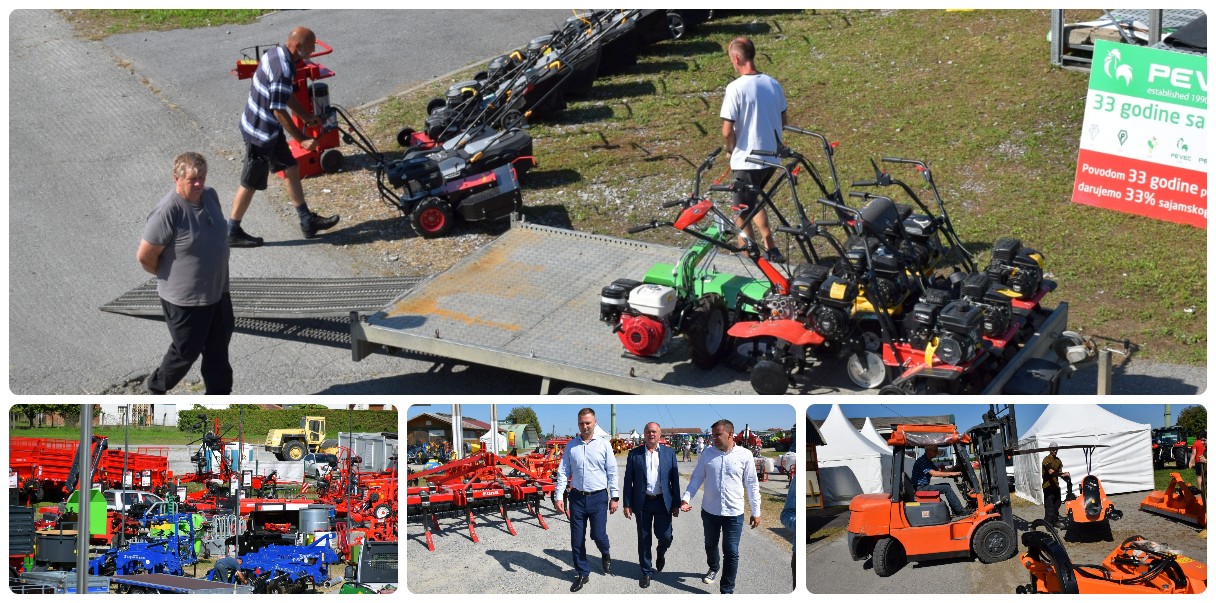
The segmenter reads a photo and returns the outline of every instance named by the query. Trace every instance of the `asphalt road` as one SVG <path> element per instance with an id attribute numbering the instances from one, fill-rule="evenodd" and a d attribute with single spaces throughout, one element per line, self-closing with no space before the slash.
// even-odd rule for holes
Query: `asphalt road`
<path id="1" fill-rule="evenodd" d="M 406 528 L 403 540 L 406 552 L 406 588 L 414 594 L 467 593 L 567 593 L 574 575 L 568 520 L 545 501 L 542 514 L 550 529 L 545 530 L 524 510 L 508 511 L 518 535 L 511 536 L 497 512 L 476 516 L 476 531 L 481 543 L 472 543 L 465 518 L 439 519 L 442 531 L 433 533 L 436 551 L 427 551 L 422 526 L 411 522 Z M 683 513 L 673 520 L 674 544 L 667 554 L 664 572 L 654 574 L 650 588 L 644 591 L 637 586 L 640 574 L 636 544 L 636 530 L 633 520 L 626 520 L 619 509 L 607 521 L 613 575 L 607 577 L 600 568 L 600 554 L 588 537 L 588 559 L 592 569 L 590 581 L 580 593 L 634 593 L 657 594 L 718 592 L 719 584 L 707 585 L 700 580 L 707 570 L 699 512 L 703 491 L 692 500 L 692 513 Z M 791 592 L 789 562 L 793 536 L 781 526 L 778 516 L 763 515 L 758 529 L 745 528 L 740 543 L 740 564 L 735 593 L 783 594 Z M 761 486 L 770 491 L 783 490 L 789 481 L 780 475 Z M 695 461 L 681 464 L 681 487 L 686 486 L 688 474 L 695 466 Z M 625 456 L 620 456 L 617 461 L 623 478 Z"/>
<path id="2" fill-rule="evenodd" d="M 57 13 L 41 10 L 16 10 L 9 17 L 10 160 L 9 179 L 9 387 L 15 394 L 92 394 L 146 375 L 157 365 L 169 342 L 163 323 L 103 313 L 96 308 L 148 279 L 133 258 L 146 214 L 171 187 L 171 158 L 186 150 L 201 150 L 210 160 L 209 180 L 227 208 L 239 174 L 237 118 L 249 86 L 229 74 L 242 47 L 281 41 L 294 24 L 312 25 L 335 50 L 324 62 L 339 74 L 331 80 L 334 101 L 349 105 L 363 103 L 521 45 L 565 18 L 565 11 L 292 11 L 273 14 L 253 25 L 126 35 L 95 43 L 78 39 Z M 355 364 L 348 349 L 237 334 L 231 345 L 237 394 L 381 393 L 473 393 L 494 382 L 496 393 L 536 393 L 540 380 L 491 368 L 376 356 Z M 270 243 L 264 248 L 233 253 L 232 276 L 340 277 L 353 274 L 349 262 L 321 242 L 303 240 L 276 183 L 268 195 L 258 195 L 245 221 Z M 185 380 L 198 380 L 197 368 Z"/>
<path id="3" fill-rule="evenodd" d="M 1016 557 L 989 566 L 973 560 L 949 560 L 911 563 L 885 579 L 874 574 L 871 561 L 853 561 L 848 553 L 845 532 L 842 528 L 823 539 L 809 543 L 807 551 L 807 582 L 811 593 L 886 594 L 890 592 L 960 594 L 1012 594 L 1017 586 L 1029 583 L 1028 574 Z M 1207 562 L 1207 538 L 1193 527 L 1139 510 L 1139 505 L 1148 492 L 1115 495 L 1110 497 L 1116 508 L 1124 512 L 1123 518 L 1111 523 L 1111 539 L 1100 533 L 1078 533 L 1061 531 L 1065 547 L 1073 563 L 1098 564 L 1125 538 L 1137 534 L 1158 542 L 1166 543 L 1190 557 Z M 1043 507 L 1019 500 L 1015 505 L 1015 522 L 1020 534 L 1028 527 L 1028 523 L 1043 516 Z M 844 510 L 825 524 L 834 528 L 847 527 L 848 511 Z M 829 517 L 808 520 L 808 535 L 818 531 Z M 1019 555 L 1026 550 L 1019 544 Z"/>

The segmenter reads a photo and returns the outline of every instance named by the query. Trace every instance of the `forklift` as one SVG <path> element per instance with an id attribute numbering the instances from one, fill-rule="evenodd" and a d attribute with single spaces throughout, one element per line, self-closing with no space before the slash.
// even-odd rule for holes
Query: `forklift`
<path id="1" fill-rule="evenodd" d="M 847 543 L 853 560 L 872 559 L 875 572 L 880 578 L 892 575 L 908 562 L 952 558 L 976 558 L 985 563 L 996 563 L 1013 557 L 1018 551 L 1006 466 L 1009 453 L 1016 445 L 1017 432 L 1014 411 L 1012 405 L 991 405 L 981 424 L 962 435 L 952 424 L 926 425 L 897 425 L 887 443 L 893 447 L 890 494 L 864 494 L 854 497 L 850 504 Z M 962 476 L 956 480 L 970 514 L 952 518 L 948 507 L 938 491 L 917 491 L 904 472 L 905 452 L 930 445 L 952 449 Z M 966 461 L 968 444 L 978 460 L 980 475 Z"/>

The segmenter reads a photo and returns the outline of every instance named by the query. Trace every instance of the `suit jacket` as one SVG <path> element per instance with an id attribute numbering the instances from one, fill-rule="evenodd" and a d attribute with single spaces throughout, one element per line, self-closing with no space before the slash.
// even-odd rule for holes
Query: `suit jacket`
<path id="1" fill-rule="evenodd" d="M 627 459 L 622 494 L 625 506 L 639 513 L 645 502 L 647 483 L 645 445 L 630 449 Z M 662 494 L 665 507 L 670 510 L 678 508 L 680 501 L 679 475 L 676 454 L 669 446 L 658 445 L 659 461 L 658 491 Z"/>

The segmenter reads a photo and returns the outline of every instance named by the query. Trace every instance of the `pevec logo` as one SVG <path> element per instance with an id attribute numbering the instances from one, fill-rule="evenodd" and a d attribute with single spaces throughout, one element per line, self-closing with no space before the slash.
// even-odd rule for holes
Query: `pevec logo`
<path id="1" fill-rule="evenodd" d="M 1118 48 L 1113 48 L 1108 51 L 1104 61 L 1104 72 L 1109 77 L 1124 80 L 1124 85 L 1130 85 L 1133 74 L 1131 66 L 1121 63 L 1122 56 Z M 1112 68 L 1114 72 L 1112 75 Z"/>

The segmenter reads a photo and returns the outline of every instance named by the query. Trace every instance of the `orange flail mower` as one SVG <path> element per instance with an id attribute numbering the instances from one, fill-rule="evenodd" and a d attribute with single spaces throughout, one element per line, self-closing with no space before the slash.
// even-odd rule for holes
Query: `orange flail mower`
<path id="1" fill-rule="evenodd" d="M 1019 558 L 1030 574 L 1030 584 L 1017 586 L 1017 593 L 1108 594 L 1197 594 L 1206 591 L 1206 565 L 1165 546 L 1136 535 L 1128 538 L 1098 565 L 1074 564 L 1068 555 L 1057 533 L 1042 520 L 1035 520 L 1033 527 L 1045 527 L 1046 531 L 1033 530 L 1023 534 L 1022 540 L 1028 551 Z"/>
<path id="2" fill-rule="evenodd" d="M 1171 472 L 1171 482 L 1165 491 L 1155 491 L 1149 494 L 1141 503 L 1140 508 L 1145 511 L 1161 515 L 1198 526 L 1202 528 L 1206 527 L 1206 512 L 1205 501 L 1199 489 L 1185 482 L 1179 472 Z"/>

